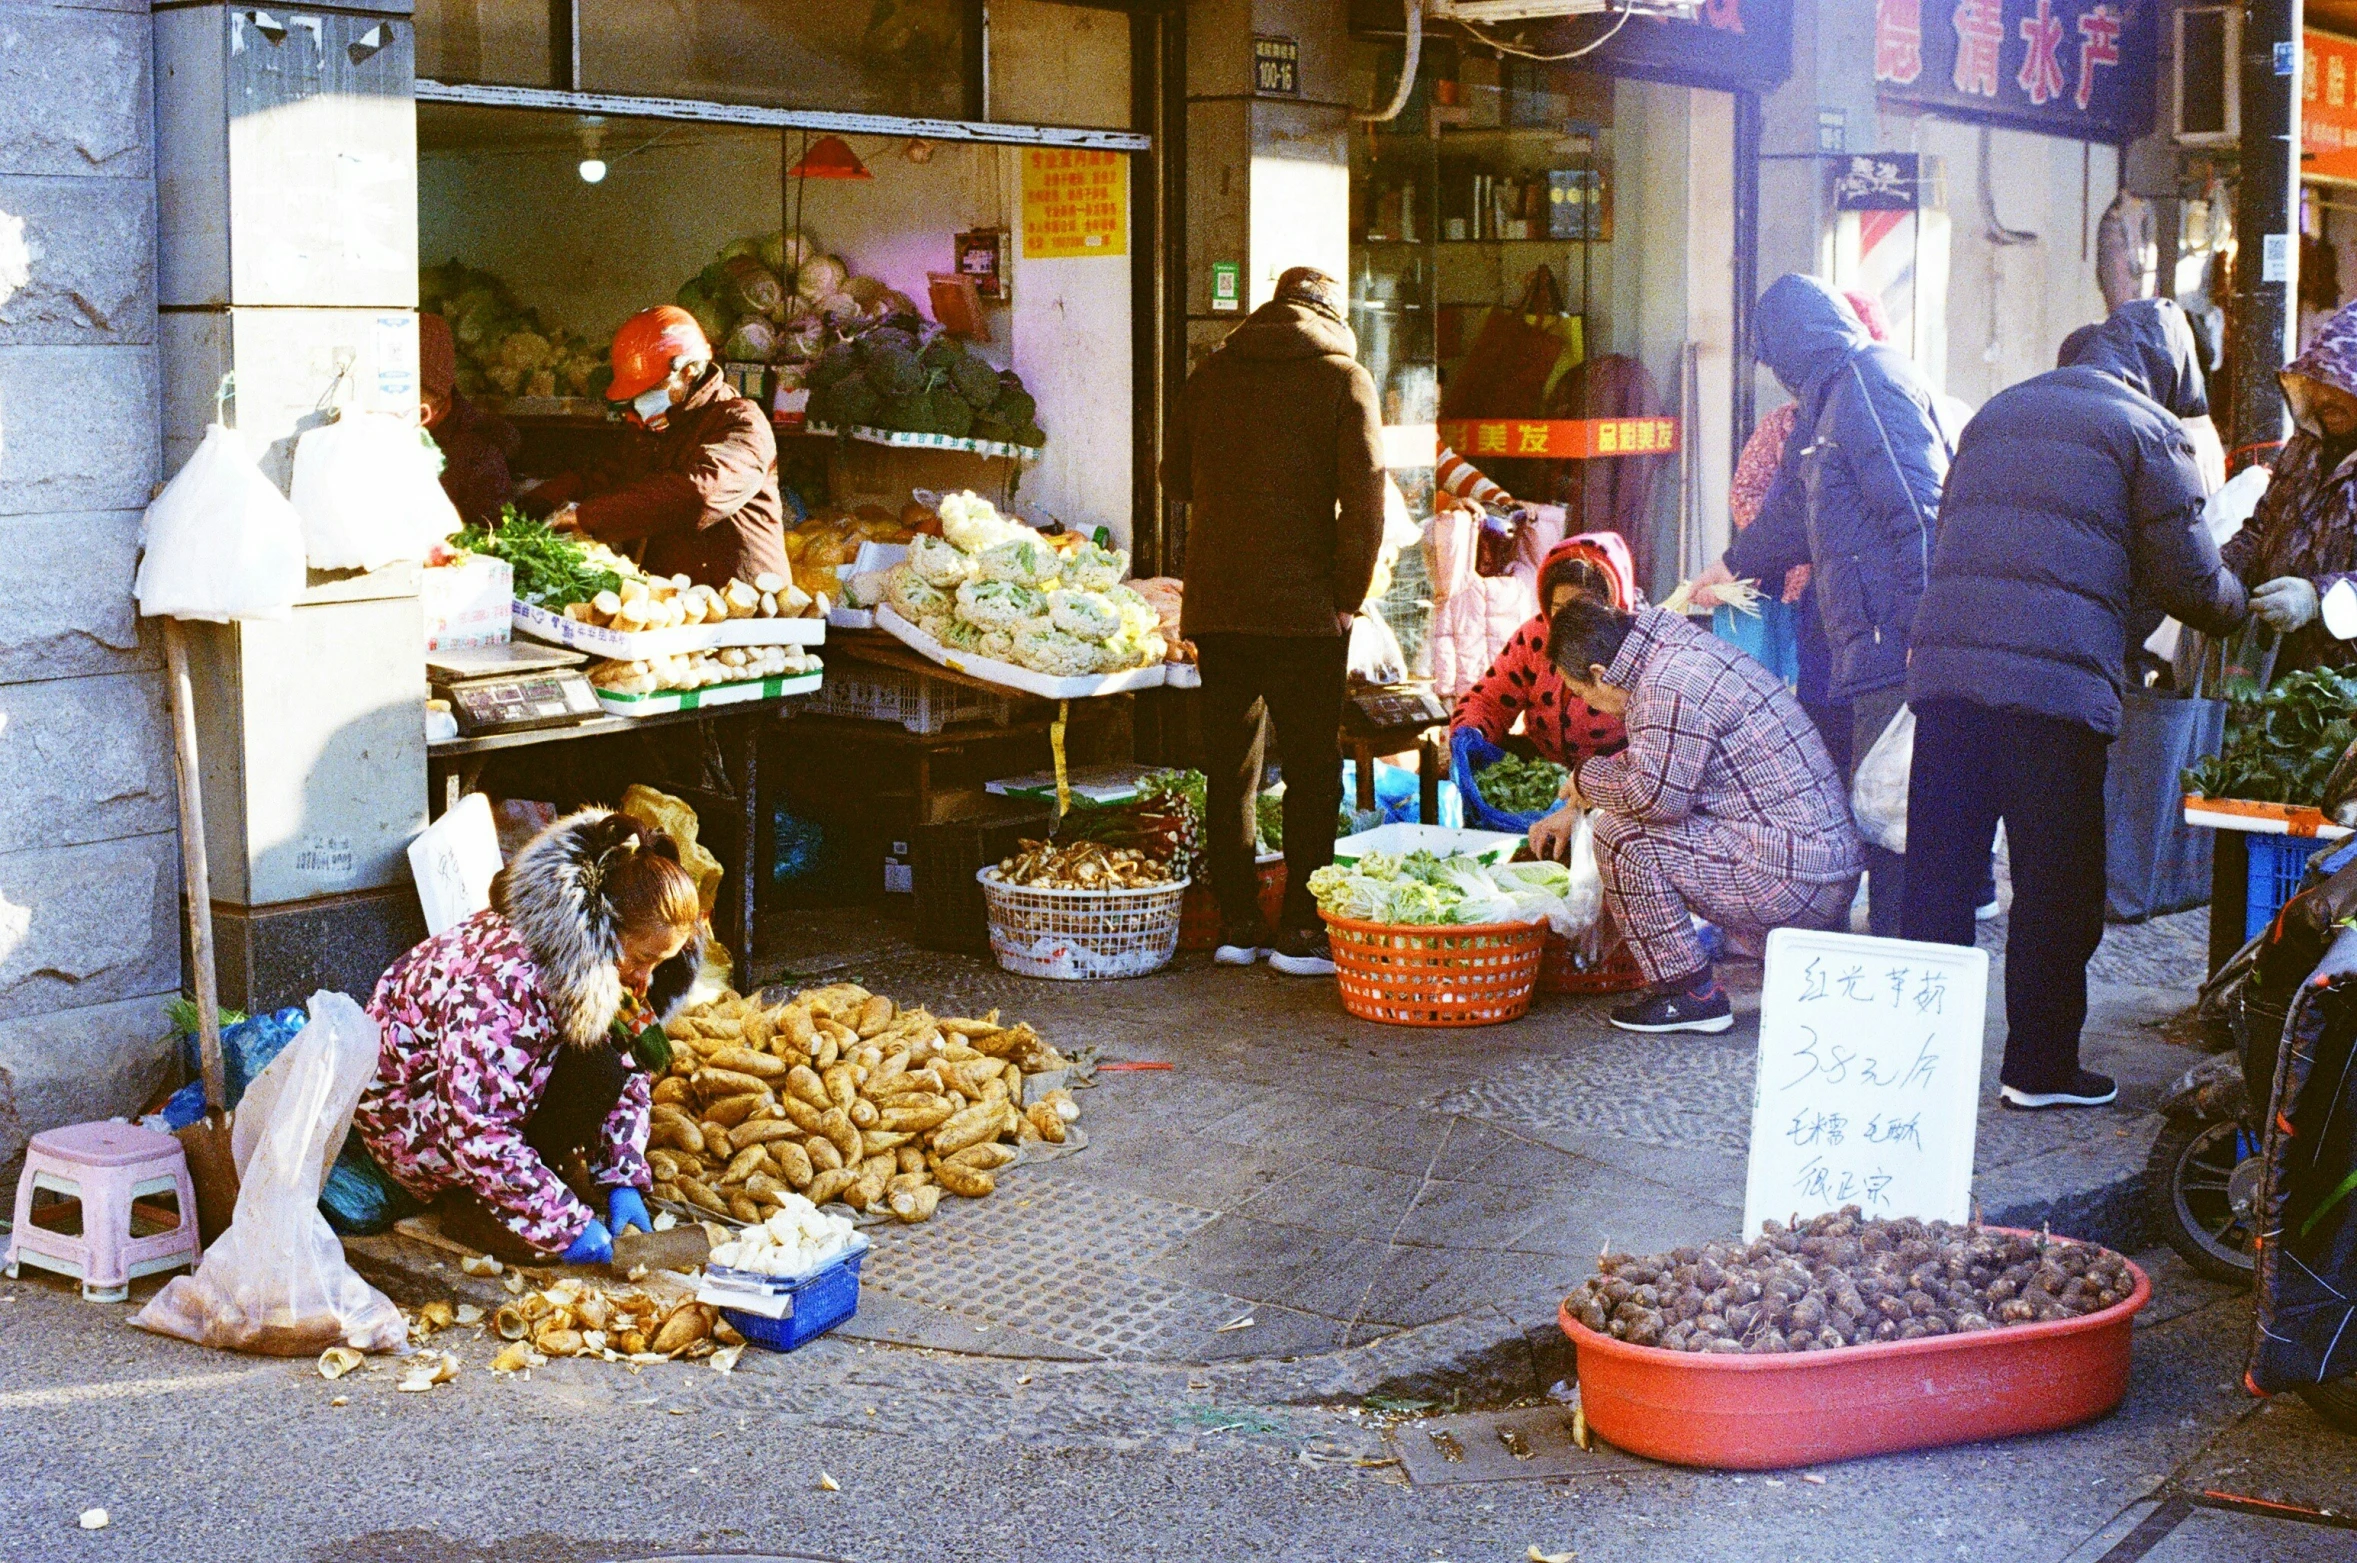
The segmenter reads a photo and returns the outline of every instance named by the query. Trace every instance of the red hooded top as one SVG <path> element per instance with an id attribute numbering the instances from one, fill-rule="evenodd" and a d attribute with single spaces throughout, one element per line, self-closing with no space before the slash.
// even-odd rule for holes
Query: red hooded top
<path id="1" fill-rule="evenodd" d="M 1523 734 L 1543 758 L 1567 765 L 1593 755 L 1617 751 L 1625 741 L 1621 718 L 1596 710 L 1572 693 L 1548 658 L 1549 621 L 1543 609 L 1518 630 L 1480 679 L 1456 701 L 1451 728 L 1471 728 L 1501 746 L 1520 718 Z M 1581 558 L 1599 567 L 1613 586 L 1613 607 L 1629 612 L 1636 603 L 1633 563 L 1625 540 L 1617 532 L 1593 532 L 1567 539 L 1550 551 L 1541 565 L 1540 578 L 1560 559 Z"/>

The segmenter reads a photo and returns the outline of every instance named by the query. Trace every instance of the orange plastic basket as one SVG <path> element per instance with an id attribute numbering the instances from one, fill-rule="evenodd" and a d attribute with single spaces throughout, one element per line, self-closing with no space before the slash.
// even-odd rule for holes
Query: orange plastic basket
<path id="1" fill-rule="evenodd" d="M 1547 926 L 1544 922 L 1459 926 L 1410 926 L 1373 924 L 1321 913 L 1327 925 L 1342 1004 L 1350 1014 L 1376 1022 L 1421 1027 L 1472 1027 L 1512 1021 L 1526 1013 L 1536 985 Z"/>
<path id="2" fill-rule="evenodd" d="M 1645 979 L 1624 941 L 1615 938 L 1603 960 L 1594 967 L 1582 969 L 1573 964 L 1569 943 L 1550 932 L 1546 940 L 1538 983 L 1539 989 L 1549 992 L 1600 995 L 1630 992 L 1645 986 Z"/>

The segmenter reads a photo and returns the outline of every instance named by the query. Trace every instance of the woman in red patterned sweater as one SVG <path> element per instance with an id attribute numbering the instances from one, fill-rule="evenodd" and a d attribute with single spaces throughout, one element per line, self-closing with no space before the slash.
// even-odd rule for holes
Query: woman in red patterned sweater
<path id="1" fill-rule="evenodd" d="M 1525 623 L 1477 682 L 1456 701 L 1451 732 L 1470 732 L 1496 747 L 1504 748 L 1520 723 L 1519 737 L 1540 757 L 1567 766 L 1594 755 L 1618 751 L 1625 740 L 1620 716 L 1594 709 L 1571 692 L 1547 656 L 1550 616 L 1574 595 L 1584 595 L 1624 613 L 1636 607 L 1633 564 L 1626 543 L 1617 532 L 1597 532 L 1570 538 L 1557 545 L 1544 559 L 1537 583 L 1541 612 Z"/>

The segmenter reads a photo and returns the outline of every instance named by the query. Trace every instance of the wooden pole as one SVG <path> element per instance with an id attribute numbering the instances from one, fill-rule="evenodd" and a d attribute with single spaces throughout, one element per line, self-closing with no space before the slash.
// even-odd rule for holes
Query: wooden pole
<path id="1" fill-rule="evenodd" d="M 193 986 L 198 1016 L 201 1061 L 208 1111 L 219 1114 L 227 1105 L 219 1022 L 218 996 L 209 897 L 209 877 L 202 812 L 201 785 L 192 686 L 184 627 L 178 619 L 166 617 L 162 622 L 169 676 L 180 818 L 186 912 L 189 928 Z"/>

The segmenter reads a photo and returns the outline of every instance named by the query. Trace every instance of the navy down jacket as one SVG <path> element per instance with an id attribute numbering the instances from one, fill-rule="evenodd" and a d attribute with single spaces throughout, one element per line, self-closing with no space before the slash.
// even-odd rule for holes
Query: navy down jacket
<path id="1" fill-rule="evenodd" d="M 1738 535 L 1724 558 L 1730 570 L 1772 589 L 1792 566 L 1808 563 L 1831 655 L 1830 695 L 1838 701 L 1905 682 L 1910 634 L 1929 571 L 1950 452 L 1929 387 L 1905 356 L 1873 342 L 1844 298 L 1816 278 L 1789 273 L 1765 290 L 1755 315 L 1754 350 L 1799 405 L 1794 430 L 1756 521 Z"/>
<path id="2" fill-rule="evenodd" d="M 1983 405 L 1967 427 L 1948 478 L 1930 584 L 1915 622 L 1909 702 L 1950 699 L 2050 716 L 2116 737 L 2120 729 L 2127 630 L 2131 608 L 2149 603 L 2206 632 L 2225 633 L 2243 621 L 2247 596 L 2202 522 L 2203 484 L 2180 419 L 2206 414 L 2207 403 L 2191 330 L 2174 301 L 2133 300 L 2066 348 L 2066 366 L 2009 387 Z"/>

